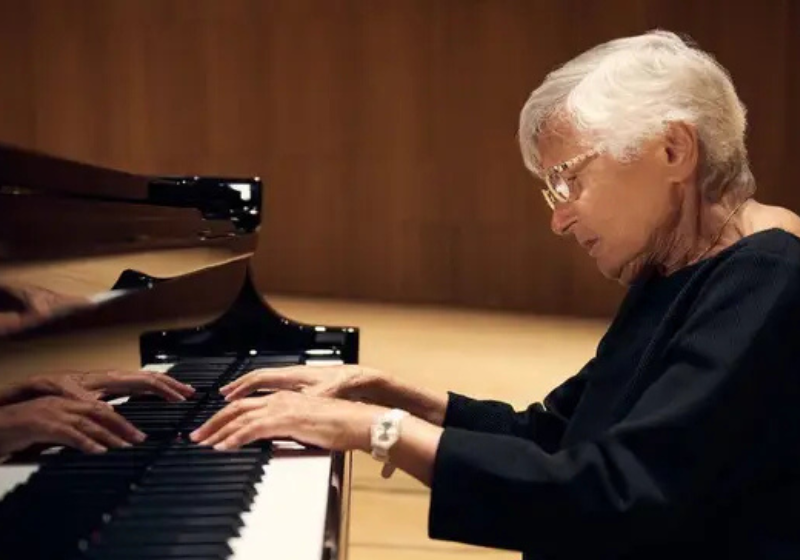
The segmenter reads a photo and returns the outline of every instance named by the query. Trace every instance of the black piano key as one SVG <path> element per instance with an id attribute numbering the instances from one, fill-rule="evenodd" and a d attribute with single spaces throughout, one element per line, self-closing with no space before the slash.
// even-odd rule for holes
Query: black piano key
<path id="1" fill-rule="evenodd" d="M 254 497 L 254 493 L 250 493 L 240 491 L 232 493 L 224 492 L 202 496 L 178 496 L 170 495 L 164 496 L 152 495 L 132 497 L 127 501 L 128 507 L 168 507 L 182 505 L 187 507 L 222 506 L 226 506 L 230 505 L 240 507 L 244 510 L 252 504 Z"/>
<path id="2" fill-rule="evenodd" d="M 227 454 L 224 456 L 218 457 L 211 455 L 203 457 L 202 462 L 203 465 L 260 465 L 264 463 L 257 457 L 250 457 L 232 456 Z M 177 466 L 184 465 L 195 465 L 199 463 L 193 458 L 168 457 L 164 457 L 155 460 L 152 464 L 155 467 L 175 465 Z"/>
<path id="3" fill-rule="evenodd" d="M 226 543 L 216 544 L 174 544 L 132 545 L 113 550 L 100 548 L 96 552 L 87 555 L 94 560 L 128 560 L 151 559 L 168 559 L 172 558 L 184 560 L 188 557 L 203 557 L 223 559 L 228 557 L 232 551 Z"/>
<path id="4" fill-rule="evenodd" d="M 227 533 L 210 532 L 192 532 L 188 533 L 166 532 L 155 532 L 144 536 L 148 544 L 212 544 L 220 542 L 227 538 Z M 113 548 L 116 546 L 123 546 L 141 543 L 143 536 L 138 532 L 128 533 L 118 531 L 112 535 L 104 533 L 99 537 L 95 546 L 106 548 Z"/>
<path id="5" fill-rule="evenodd" d="M 190 515 L 188 509 L 185 515 L 178 514 L 179 516 L 152 515 L 147 512 L 140 512 L 134 509 L 126 512 L 120 512 L 113 515 L 110 524 L 117 526 L 133 527 L 137 526 L 148 527 L 158 527 L 166 530 L 171 527 L 184 528 L 189 531 L 193 528 L 218 527 L 225 527 L 240 528 L 243 523 L 239 513 L 223 513 L 221 509 L 216 513 L 211 515 Z"/>
<path id="6" fill-rule="evenodd" d="M 135 517 L 114 519 L 109 527 L 113 526 L 115 530 L 126 531 L 140 531 L 144 533 L 163 531 L 168 532 L 174 531 L 181 532 L 187 532 L 211 530 L 230 530 L 232 535 L 243 525 L 241 518 L 236 514 L 235 516 L 211 516 L 187 518 L 156 518 L 152 519 Z"/>
<path id="7" fill-rule="evenodd" d="M 241 495 L 254 495 L 254 483 L 247 481 L 242 482 L 222 484 L 204 484 L 190 485 L 191 494 L 187 494 L 187 487 L 183 485 L 149 485 L 138 487 L 130 494 L 130 501 L 141 499 L 141 496 L 168 497 L 177 501 L 185 501 L 200 500 L 213 497 L 217 499 L 223 495 L 233 493 L 238 496 Z"/>
<path id="8" fill-rule="evenodd" d="M 162 474 L 173 476 L 180 476 L 184 475 L 191 476 L 201 476 L 205 474 L 221 475 L 236 474 L 247 474 L 251 476 L 261 475 L 264 470 L 263 466 L 258 464 L 217 464 L 203 462 L 201 463 L 191 463 L 184 465 L 164 465 L 156 464 L 147 469 L 148 476 L 158 476 Z"/>
<path id="9" fill-rule="evenodd" d="M 128 448 L 121 448 L 129 450 L 123 455 L 118 455 L 119 449 L 109 449 L 106 453 L 91 455 L 89 454 L 73 457 L 69 459 L 54 459 L 44 463 L 50 467 L 59 469 L 68 468 L 101 467 L 119 465 L 136 465 L 143 466 L 148 464 L 153 461 L 156 456 L 152 449 L 138 449 L 134 447 Z"/>
<path id="10" fill-rule="evenodd" d="M 177 443 L 164 451 L 161 456 L 166 457 L 182 456 L 183 457 L 195 457 L 208 456 L 221 457 L 226 455 L 231 456 L 262 456 L 268 453 L 268 450 L 254 447 L 244 447 L 235 451 L 220 451 L 208 446 L 190 445 Z"/>
<path id="11" fill-rule="evenodd" d="M 142 517 L 153 518 L 179 516 L 189 516 L 193 517 L 210 516 L 237 516 L 244 512 L 239 504 L 230 503 L 215 505 L 170 505 L 166 504 L 162 505 L 156 505 L 143 503 L 125 506 L 115 511 L 110 519 L 122 519 L 132 517 Z"/>
<path id="12" fill-rule="evenodd" d="M 182 402 L 166 403 L 155 405 L 139 406 L 117 407 L 116 411 L 121 414 L 163 413 L 184 414 L 191 411 L 201 405 L 196 402 L 192 402 L 180 401 Z"/>
<path id="13" fill-rule="evenodd" d="M 168 371 L 171 372 L 198 367 L 216 367 L 224 369 L 232 365 L 236 360 L 236 358 L 230 357 L 204 357 L 200 358 L 183 358 Z"/>
<path id="14" fill-rule="evenodd" d="M 261 355 L 252 357 L 246 362 L 245 367 L 247 370 L 251 370 L 286 365 L 295 365 L 301 363 L 301 356 L 296 354 L 277 354 L 273 355 Z"/>
<path id="15" fill-rule="evenodd" d="M 132 494 L 125 502 L 125 507 L 163 507 L 180 506 L 184 507 L 199 506 L 212 506 L 216 504 L 225 505 L 234 504 L 239 505 L 252 503 L 256 492 L 243 488 L 226 491 L 215 492 L 206 494 L 187 495 L 178 492 L 174 494 L 153 492 Z"/>
<path id="16" fill-rule="evenodd" d="M 120 464 L 107 464 L 81 468 L 83 467 L 73 467 L 70 465 L 66 465 L 58 469 L 52 469 L 46 472 L 41 472 L 38 478 L 61 478 L 66 477 L 75 478 L 77 474 L 82 477 L 120 477 L 122 476 L 131 477 L 142 471 L 142 467 L 132 466 Z"/>
<path id="17" fill-rule="evenodd" d="M 183 487 L 190 491 L 192 486 L 201 485 L 226 484 L 233 484 L 240 483 L 244 484 L 253 483 L 258 480 L 255 476 L 247 474 L 215 475 L 201 474 L 203 475 L 189 475 L 173 476 L 167 475 L 147 476 L 142 480 L 142 485 L 151 486 L 166 486 Z"/>
<path id="18" fill-rule="evenodd" d="M 204 555 L 199 556 L 197 555 L 189 555 L 187 556 L 180 556 L 177 560 L 223 560 L 230 557 L 227 556 L 211 555 L 210 556 Z M 107 555 L 103 556 L 91 556 L 91 560 L 99 559 L 100 560 L 131 560 L 131 558 L 123 556 L 121 557 L 113 555 Z M 142 558 L 145 560 L 150 560 L 150 557 L 135 556 L 136 559 Z M 78 560 L 83 560 L 88 557 L 84 556 Z M 158 558 L 157 556 L 152 558 Z"/>

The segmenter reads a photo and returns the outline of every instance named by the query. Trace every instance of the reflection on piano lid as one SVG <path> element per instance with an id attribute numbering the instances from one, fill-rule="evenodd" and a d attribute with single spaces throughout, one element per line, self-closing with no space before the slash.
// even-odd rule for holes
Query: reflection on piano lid
<path id="1" fill-rule="evenodd" d="M 283 317 L 264 300 L 254 281 L 250 264 L 260 223 L 263 185 L 258 178 L 146 177 L 0 145 L 0 381 L 7 382 L 19 370 L 63 366 L 54 349 L 69 346 L 72 356 L 95 352 L 92 341 L 103 339 L 110 331 L 136 334 L 140 363 L 192 384 L 198 392 L 189 402 L 167 403 L 144 395 L 116 402 L 117 411 L 149 435 L 146 443 L 94 457 L 59 448 L 29 450 L 0 464 L 0 558 L 246 558 L 341 559 L 346 553 L 350 455 L 263 442 L 241 451 L 223 454 L 191 444 L 186 435 L 225 404 L 218 387 L 256 368 L 358 362 L 359 331 L 355 328 L 305 324 Z"/>

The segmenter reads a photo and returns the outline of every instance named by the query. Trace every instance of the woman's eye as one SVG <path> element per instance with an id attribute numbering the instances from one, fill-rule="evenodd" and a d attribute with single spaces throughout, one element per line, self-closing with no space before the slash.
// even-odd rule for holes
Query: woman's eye
<path id="1" fill-rule="evenodd" d="M 579 192 L 581 188 L 581 184 L 578 176 L 572 176 L 565 179 L 565 181 L 568 190 L 571 194 L 575 195 Z"/>
<path id="2" fill-rule="evenodd" d="M 563 179 L 556 184 L 555 189 L 558 194 L 565 199 L 569 197 L 570 193 L 570 188 Z"/>

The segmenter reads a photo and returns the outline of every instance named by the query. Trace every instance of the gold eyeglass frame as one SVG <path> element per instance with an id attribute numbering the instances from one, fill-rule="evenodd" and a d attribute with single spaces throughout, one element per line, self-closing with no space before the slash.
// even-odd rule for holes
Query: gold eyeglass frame
<path id="1" fill-rule="evenodd" d="M 563 172 L 583 163 L 596 156 L 600 153 L 598 149 L 593 149 L 550 167 L 543 174 L 545 185 L 542 189 L 542 193 L 545 200 L 551 210 L 555 210 L 556 204 L 568 202 L 570 199 L 569 187 L 566 183 L 561 175 Z"/>

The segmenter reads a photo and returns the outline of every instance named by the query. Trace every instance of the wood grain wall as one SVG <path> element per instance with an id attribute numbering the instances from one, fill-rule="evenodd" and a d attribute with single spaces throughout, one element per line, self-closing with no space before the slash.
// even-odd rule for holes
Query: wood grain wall
<path id="1" fill-rule="evenodd" d="M 763 200 L 800 209 L 796 156 L 800 151 L 800 3 L 792 0 L 733 2 L 725 0 L 483 0 L 0 0 L 0 140 L 97 163 L 145 173 L 259 175 L 267 182 L 266 217 L 255 267 L 269 292 L 500 308 L 561 314 L 608 315 L 618 303 L 622 290 L 601 278 L 585 255 L 549 232 L 548 217 L 536 183 L 524 172 L 515 141 L 517 114 L 526 97 L 552 67 L 600 41 L 657 27 L 688 33 L 730 69 L 751 116 L 750 148 Z"/>

